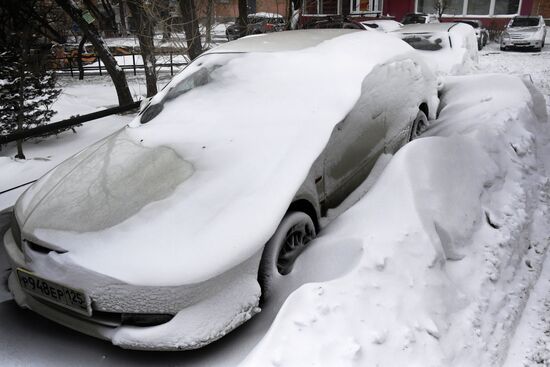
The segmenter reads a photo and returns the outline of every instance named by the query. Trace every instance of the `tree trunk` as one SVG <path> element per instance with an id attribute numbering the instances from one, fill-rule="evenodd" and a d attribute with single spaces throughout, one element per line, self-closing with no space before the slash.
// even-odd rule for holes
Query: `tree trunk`
<path id="1" fill-rule="evenodd" d="M 196 14 L 195 1 L 193 0 L 178 0 L 184 24 L 183 25 L 188 50 L 188 54 L 191 60 L 192 60 L 199 56 L 202 52 L 201 38 L 199 28 L 198 19 Z"/>
<path id="2" fill-rule="evenodd" d="M 118 65 L 115 59 L 98 33 L 94 25 L 86 22 L 82 16 L 82 10 L 75 4 L 73 0 L 55 0 L 58 5 L 65 11 L 78 26 L 80 30 L 92 44 L 99 58 L 100 58 L 111 77 L 117 93 L 119 105 L 127 105 L 132 103 L 133 99 L 123 70 Z"/>
<path id="3" fill-rule="evenodd" d="M 126 22 L 125 5 L 125 1 L 123 0 L 119 0 L 119 5 L 120 25 L 121 25 L 120 32 L 122 36 L 123 37 L 127 37 L 128 33 Z"/>
<path id="4" fill-rule="evenodd" d="M 20 132 L 23 130 L 25 106 L 24 107 L 25 95 L 25 84 L 26 70 L 28 62 L 29 48 L 30 48 L 29 44 L 30 30 L 29 28 L 23 28 L 21 36 L 21 43 L 20 47 L 21 53 L 21 59 L 19 65 L 19 82 L 18 91 L 19 95 L 18 98 L 17 121 L 17 131 Z M 20 159 L 25 159 L 22 146 L 23 140 L 21 139 L 16 141 L 17 147 L 17 153 L 15 158 Z"/>
<path id="5" fill-rule="evenodd" d="M 207 5 L 206 20 L 205 24 L 206 32 L 205 42 L 208 47 L 211 43 L 211 38 L 212 22 L 213 14 L 214 0 L 207 0 Z"/>
<path id="6" fill-rule="evenodd" d="M 246 27 L 248 22 L 247 20 L 248 14 L 248 7 L 247 0 L 238 0 L 238 11 L 239 13 L 237 23 L 241 26 Z"/>
<path id="7" fill-rule="evenodd" d="M 134 19 L 140 46 L 140 50 L 143 60 L 146 79 L 147 93 L 147 97 L 154 96 L 157 92 L 156 59 L 154 53 L 154 25 L 150 17 L 147 16 L 145 9 L 145 5 L 143 0 L 127 0 L 127 4 L 133 19 Z"/>
<path id="8" fill-rule="evenodd" d="M 77 62 L 79 73 L 79 80 L 83 80 L 84 78 L 84 71 L 82 59 L 82 54 L 83 50 L 86 40 L 86 36 L 82 36 L 82 38 L 79 44 L 77 54 Z"/>

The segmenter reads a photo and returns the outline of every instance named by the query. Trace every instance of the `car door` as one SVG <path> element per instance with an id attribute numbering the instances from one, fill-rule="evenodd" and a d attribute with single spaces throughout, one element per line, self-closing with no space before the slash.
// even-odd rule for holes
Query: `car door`
<path id="1" fill-rule="evenodd" d="M 430 90 L 423 76 L 421 66 L 411 59 L 406 58 L 375 67 L 363 82 L 361 94 L 353 109 L 344 120 L 337 125 L 333 132 L 325 150 L 324 167 L 324 192 L 325 202 L 323 207 L 327 209 L 336 207 L 362 183 L 371 171 L 379 156 L 384 152 L 393 154 L 409 140 L 412 121 L 416 118 L 420 105 L 426 101 L 426 90 Z"/>
<path id="2" fill-rule="evenodd" d="M 367 177 L 378 157 L 384 150 L 384 138 L 386 134 L 384 107 L 376 97 L 376 90 L 382 86 L 376 84 L 378 76 L 374 77 L 372 73 L 365 78 L 362 84 L 361 94 L 354 107 L 342 122 L 337 124 L 333 132 L 325 150 L 324 172 L 325 208 L 333 208 L 337 206 Z"/>

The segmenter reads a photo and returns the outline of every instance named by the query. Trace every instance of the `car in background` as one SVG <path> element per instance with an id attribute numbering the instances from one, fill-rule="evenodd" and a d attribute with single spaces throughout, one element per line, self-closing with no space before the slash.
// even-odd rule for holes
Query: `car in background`
<path id="1" fill-rule="evenodd" d="M 539 52 L 545 45 L 545 39 L 547 31 L 543 16 L 515 16 L 509 23 L 503 32 L 500 39 L 500 49 L 503 51 L 514 48 L 531 48 Z"/>
<path id="2" fill-rule="evenodd" d="M 247 18 L 247 24 L 245 27 L 240 25 L 236 22 L 226 28 L 226 35 L 228 40 L 231 41 L 249 35 L 264 34 L 262 33 L 276 32 L 285 30 L 287 26 L 287 22 L 281 14 L 262 12 L 249 14 Z"/>
<path id="3" fill-rule="evenodd" d="M 440 22 L 437 16 L 438 15 L 433 14 L 419 13 L 408 13 L 410 14 L 406 14 L 401 22 L 403 25 L 414 24 L 421 24 L 438 23 Z"/>
<path id="4" fill-rule="evenodd" d="M 478 50 L 481 50 L 488 42 L 489 38 L 489 34 L 488 30 L 484 27 L 481 21 L 479 20 L 471 19 L 473 20 L 467 19 L 469 20 L 456 20 L 456 22 L 464 23 L 469 25 L 473 27 L 476 34 L 478 45 Z"/>
<path id="5" fill-rule="evenodd" d="M 366 29 L 360 23 L 346 17 L 340 16 L 338 15 L 334 16 L 330 15 L 330 16 L 323 17 L 320 19 L 314 20 L 304 24 L 302 29 L 362 29 Z"/>
<path id="6" fill-rule="evenodd" d="M 437 79 L 420 55 L 400 40 L 379 32 L 326 29 L 279 32 L 228 42 L 199 56 L 154 97 L 146 102 L 130 124 L 66 160 L 29 187 L 15 204 L 12 224 L 3 239 L 12 270 L 8 283 L 16 303 L 60 324 L 130 349 L 179 350 L 199 348 L 220 338 L 257 314 L 271 287 L 292 271 L 296 259 L 320 229 L 329 210 L 338 207 L 367 177 L 381 154 L 392 154 L 409 141 L 421 135 L 438 110 Z"/>
<path id="7" fill-rule="evenodd" d="M 367 20 L 358 22 L 367 30 L 374 30 L 384 32 L 390 32 L 398 30 L 402 28 L 403 24 L 391 19 L 377 19 L 375 20 Z"/>
<path id="8" fill-rule="evenodd" d="M 399 37 L 414 48 L 422 52 L 435 70 L 439 73 L 450 75 L 464 74 L 470 72 L 478 62 L 478 48 L 476 35 L 472 26 L 464 23 L 435 23 L 431 24 L 409 24 L 397 31 L 388 33 Z"/>

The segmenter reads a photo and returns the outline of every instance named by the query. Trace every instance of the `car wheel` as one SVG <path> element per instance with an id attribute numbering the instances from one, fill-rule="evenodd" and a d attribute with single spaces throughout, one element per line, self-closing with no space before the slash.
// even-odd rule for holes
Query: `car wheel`
<path id="1" fill-rule="evenodd" d="M 506 47 L 500 46 L 500 50 L 502 51 L 506 51 L 507 50 Z"/>
<path id="2" fill-rule="evenodd" d="M 295 262 L 298 257 L 316 235 L 316 230 L 313 221 L 309 215 L 303 212 L 295 211 L 290 211 L 284 217 L 273 235 L 266 245 L 261 260 L 258 278 L 262 291 L 262 301 L 268 298 L 274 283 L 283 276 L 291 272 Z"/>
<path id="3" fill-rule="evenodd" d="M 417 115 L 415 119 L 411 125 L 411 128 L 409 137 L 409 141 L 411 141 L 417 138 L 418 137 L 427 129 L 428 125 L 428 119 L 426 115 L 423 111 L 419 110 Z"/>

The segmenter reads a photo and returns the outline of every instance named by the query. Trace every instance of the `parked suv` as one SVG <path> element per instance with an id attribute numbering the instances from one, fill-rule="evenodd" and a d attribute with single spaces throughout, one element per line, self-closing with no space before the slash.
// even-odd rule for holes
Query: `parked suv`
<path id="1" fill-rule="evenodd" d="M 545 46 L 546 26 L 542 16 L 515 16 L 509 23 L 502 34 L 500 44 L 500 49 L 504 51 L 511 48 L 533 48 L 537 51 L 539 51 Z"/>
<path id="2" fill-rule="evenodd" d="M 247 26 L 242 26 L 236 23 L 226 28 L 226 34 L 229 41 L 235 40 L 248 35 L 265 33 L 279 31 L 283 31 L 286 27 L 286 21 L 282 15 L 275 13 L 270 13 L 263 12 L 259 13 L 249 14 L 247 18 Z"/>

